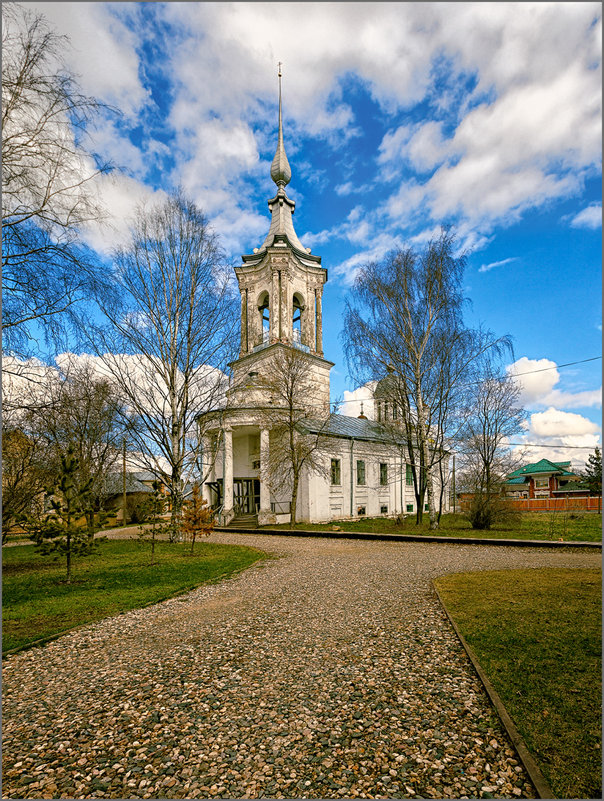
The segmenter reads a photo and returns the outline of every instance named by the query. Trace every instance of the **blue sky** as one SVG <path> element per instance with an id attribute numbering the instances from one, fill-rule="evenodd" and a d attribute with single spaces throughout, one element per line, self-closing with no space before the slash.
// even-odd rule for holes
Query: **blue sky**
<path id="1" fill-rule="evenodd" d="M 181 185 L 210 217 L 234 263 L 262 242 L 270 225 L 266 202 L 275 192 L 269 173 L 276 145 L 277 107 L 277 61 L 283 62 L 284 143 L 293 173 L 287 194 L 296 201 L 295 226 L 301 241 L 321 257 L 330 277 L 325 290 L 325 355 L 334 362 L 331 397 L 347 399 L 346 412 L 355 413 L 361 395 L 348 377 L 340 340 L 343 302 L 358 267 L 402 244 L 421 245 L 445 223 L 453 226 L 467 254 L 466 292 L 473 305 L 467 320 L 513 336 L 516 364 L 509 369 L 523 375 L 523 398 L 531 415 L 524 441 L 556 447 L 531 449 L 531 456 L 580 461 L 601 438 L 601 360 L 557 368 L 601 355 L 601 9 L 599 3 L 79 3 L 24 3 L 44 14 L 58 32 L 68 34 L 72 45 L 66 56 L 84 91 L 120 108 L 121 119 L 104 118 L 91 134 L 94 148 L 121 168 L 98 186 L 114 216 L 113 227 L 86 231 L 88 242 L 106 256 L 121 239 L 135 204 Z"/>

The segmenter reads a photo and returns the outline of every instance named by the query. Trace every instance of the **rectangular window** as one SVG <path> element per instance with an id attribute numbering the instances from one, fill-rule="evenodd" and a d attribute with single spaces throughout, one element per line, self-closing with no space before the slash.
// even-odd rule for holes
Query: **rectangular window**
<path id="1" fill-rule="evenodd" d="M 429 511 L 429 505 L 427 504 L 425 504 L 424 509 L 424 511 Z"/>
<path id="2" fill-rule="evenodd" d="M 335 459 L 331 458 L 331 484 L 338 487 L 341 483 L 341 463 L 339 459 Z"/>
<path id="3" fill-rule="evenodd" d="M 381 505 L 380 508 L 380 513 L 383 514 L 387 514 L 388 512 L 388 506 L 386 505 Z"/>
<path id="4" fill-rule="evenodd" d="M 356 464 L 357 478 L 357 485 L 365 485 L 366 481 L 365 466 L 365 460 L 357 460 Z"/>
<path id="5" fill-rule="evenodd" d="M 406 507 L 406 511 L 409 512 L 413 512 L 413 504 L 407 504 Z"/>
<path id="6" fill-rule="evenodd" d="M 388 486 L 388 463 L 380 463 L 380 486 Z"/>
<path id="7" fill-rule="evenodd" d="M 549 486 L 549 479 L 547 478 L 535 478 L 534 480 L 534 484 L 535 488 L 548 488 Z"/>
<path id="8" fill-rule="evenodd" d="M 413 477 L 412 468 L 410 464 L 406 464 L 406 485 L 408 486 L 412 486 L 413 484 Z"/>
<path id="9" fill-rule="evenodd" d="M 357 507 L 357 515 L 360 516 L 364 516 L 366 513 L 366 507 L 364 506 L 361 506 Z"/>
<path id="10" fill-rule="evenodd" d="M 398 409 L 396 404 L 393 404 L 392 413 L 392 418 L 393 420 L 397 420 L 398 416 Z"/>

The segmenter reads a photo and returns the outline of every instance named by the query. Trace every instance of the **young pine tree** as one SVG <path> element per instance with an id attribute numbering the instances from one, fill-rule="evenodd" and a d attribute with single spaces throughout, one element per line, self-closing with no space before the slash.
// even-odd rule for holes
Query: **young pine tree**
<path id="1" fill-rule="evenodd" d="M 182 523 L 182 529 L 184 534 L 191 537 L 191 554 L 193 554 L 195 541 L 197 535 L 204 536 L 209 536 L 214 528 L 214 523 L 212 511 L 205 500 L 201 498 L 199 488 L 196 483 L 193 488 L 191 500 L 185 502 Z"/>
<path id="2" fill-rule="evenodd" d="M 58 485 L 47 493 L 50 497 L 51 511 L 40 520 L 27 520 L 26 525 L 35 540 L 36 546 L 42 554 L 56 553 L 58 557 L 64 555 L 66 559 L 66 581 L 71 584 L 72 572 L 72 556 L 91 554 L 97 545 L 89 538 L 87 528 L 82 524 L 82 519 L 90 511 L 93 502 L 91 482 L 83 486 L 78 485 L 77 477 L 79 465 L 72 448 L 69 448 L 66 455 L 61 457 L 61 464 Z"/>
<path id="3" fill-rule="evenodd" d="M 162 490 L 162 485 L 157 479 L 152 483 L 153 493 L 146 502 L 146 507 L 145 511 L 148 516 L 149 522 L 140 526 L 138 534 L 140 541 L 150 539 L 151 543 L 151 564 L 154 564 L 155 543 L 157 534 L 163 533 L 169 530 L 169 525 L 163 524 L 161 520 L 161 516 L 164 510 L 165 500 Z"/>

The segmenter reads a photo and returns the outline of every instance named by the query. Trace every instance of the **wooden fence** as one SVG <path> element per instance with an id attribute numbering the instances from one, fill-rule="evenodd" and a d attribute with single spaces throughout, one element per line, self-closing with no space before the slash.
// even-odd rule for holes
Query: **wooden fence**
<path id="1" fill-rule="evenodd" d="M 602 497 L 578 497 L 518 499 L 508 499 L 511 506 L 519 511 L 532 512 L 550 512 L 557 511 L 561 512 L 582 511 L 600 512 L 602 507 Z"/>

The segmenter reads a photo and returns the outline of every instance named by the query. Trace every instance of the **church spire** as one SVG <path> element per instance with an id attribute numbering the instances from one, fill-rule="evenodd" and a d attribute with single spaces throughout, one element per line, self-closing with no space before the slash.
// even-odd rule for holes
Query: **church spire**
<path id="1" fill-rule="evenodd" d="M 278 137 L 278 143 L 276 152 L 272 162 L 270 174 L 279 189 L 283 189 L 291 180 L 291 169 L 285 152 L 283 140 L 282 119 L 281 79 L 282 75 L 280 61 L 278 67 L 279 91 L 279 115 L 278 122 L 279 126 Z"/>

